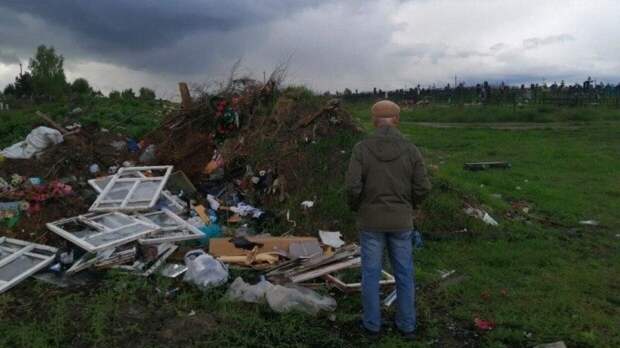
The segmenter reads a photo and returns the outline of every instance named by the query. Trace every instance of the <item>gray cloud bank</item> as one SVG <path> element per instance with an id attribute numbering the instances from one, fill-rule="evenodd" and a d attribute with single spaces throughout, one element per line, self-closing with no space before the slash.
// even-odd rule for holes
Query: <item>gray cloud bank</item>
<path id="1" fill-rule="evenodd" d="M 588 75 L 620 80 L 620 25 L 614 14 L 620 13 L 620 4 L 614 1 L 598 0 L 583 2 L 513 0 L 482 2 L 476 0 L 344 1 L 231 0 L 227 1 L 190 0 L 178 1 L 89 1 L 67 0 L 62 1 L 6 0 L 0 3 L 0 84 L 12 81 L 18 61 L 26 62 L 38 44 L 54 45 L 66 58 L 66 69 L 69 77 L 85 76 L 97 87 L 106 90 L 147 85 L 170 94 L 177 80 L 203 81 L 222 78 L 238 58 L 243 58 L 244 71 L 259 76 L 292 55 L 289 76 L 292 83 L 304 83 L 317 90 L 352 88 L 394 88 L 417 84 L 448 83 L 456 75 L 469 81 L 505 79 L 516 83 L 554 79 L 578 80 Z"/>

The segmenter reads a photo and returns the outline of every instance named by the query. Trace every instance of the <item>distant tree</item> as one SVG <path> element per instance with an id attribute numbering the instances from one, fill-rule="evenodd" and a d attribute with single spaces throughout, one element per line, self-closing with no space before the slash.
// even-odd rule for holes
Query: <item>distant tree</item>
<path id="1" fill-rule="evenodd" d="M 119 91 L 113 90 L 111 91 L 110 91 L 108 96 L 110 99 L 117 100 L 121 98 L 121 93 Z"/>
<path id="2" fill-rule="evenodd" d="M 21 98 L 27 98 L 32 96 L 34 92 L 33 81 L 32 75 L 28 72 L 16 76 L 14 87 L 15 85 L 15 93 L 16 97 Z"/>
<path id="3" fill-rule="evenodd" d="M 343 92 L 343 95 L 346 96 L 350 96 L 352 95 L 352 91 L 348 88 L 345 88 Z"/>
<path id="4" fill-rule="evenodd" d="M 16 96 L 16 89 L 14 84 L 8 84 L 5 88 L 3 92 L 4 95 L 7 96 Z"/>
<path id="5" fill-rule="evenodd" d="M 63 67 L 64 57 L 61 55 L 57 55 L 53 47 L 47 47 L 41 44 L 37 49 L 35 57 L 30 59 L 29 68 L 31 71 L 34 90 L 35 94 L 44 96 L 55 97 L 61 96 L 64 92 L 67 86 L 66 80 Z"/>
<path id="6" fill-rule="evenodd" d="M 82 95 L 86 94 L 90 94 L 94 93 L 88 81 L 84 78 L 76 78 L 71 85 L 71 92 L 73 93 Z"/>
<path id="7" fill-rule="evenodd" d="M 154 90 L 145 87 L 141 87 L 139 91 L 139 98 L 143 100 L 150 100 L 148 101 L 154 100 L 156 99 L 156 95 L 154 91 Z"/>
<path id="8" fill-rule="evenodd" d="M 135 95 L 134 91 L 130 88 L 122 91 L 121 94 L 122 99 L 135 99 Z"/>

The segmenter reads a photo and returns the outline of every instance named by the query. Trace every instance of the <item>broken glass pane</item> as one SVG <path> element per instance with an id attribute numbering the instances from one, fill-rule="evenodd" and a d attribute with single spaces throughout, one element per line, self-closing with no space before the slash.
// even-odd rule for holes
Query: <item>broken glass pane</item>
<path id="1" fill-rule="evenodd" d="M 90 211 L 105 211 L 118 210 L 131 211 L 148 209 L 153 207 L 161 194 L 170 174 L 172 170 L 172 166 L 155 166 L 151 167 L 143 167 L 121 168 L 118 173 L 114 175 L 91 207 Z M 97 187 L 93 181 L 91 185 Z"/>
<path id="2" fill-rule="evenodd" d="M 45 260 L 23 255 L 10 262 L 6 265 L 0 267 L 0 281 L 9 282 L 14 278 L 21 275 L 21 274 L 45 261 Z"/>
<path id="3" fill-rule="evenodd" d="M 111 229 L 115 229 L 127 225 L 131 224 L 135 221 L 128 216 L 119 214 L 108 214 L 93 218 L 89 219 L 94 222 L 102 225 L 106 228 Z"/>

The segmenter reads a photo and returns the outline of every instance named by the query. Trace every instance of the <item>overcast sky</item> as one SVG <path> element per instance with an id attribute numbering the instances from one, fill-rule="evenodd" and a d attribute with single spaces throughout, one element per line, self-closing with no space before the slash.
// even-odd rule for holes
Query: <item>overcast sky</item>
<path id="1" fill-rule="evenodd" d="M 582 81 L 590 75 L 600 81 L 620 82 L 620 1 L 616 0 L 384 0 L 311 1 L 307 0 L 191 0 L 175 1 L 107 0 L 103 1 L 75 0 L 38 1 L 32 0 L 0 0 L 0 87 L 12 82 L 21 62 L 26 67 L 38 44 L 53 45 L 65 58 L 65 70 L 69 80 L 85 76 L 94 87 L 104 91 L 145 86 L 153 88 L 163 97 L 172 98 L 176 93 L 176 82 L 183 80 L 196 83 L 223 80 L 237 59 L 242 58 L 242 73 L 258 78 L 290 57 L 288 82 L 307 85 L 317 91 L 350 89 L 397 88 L 435 84 L 441 86 L 454 81 L 455 74 L 459 81 L 505 81 L 512 84 L 548 81 Z"/>

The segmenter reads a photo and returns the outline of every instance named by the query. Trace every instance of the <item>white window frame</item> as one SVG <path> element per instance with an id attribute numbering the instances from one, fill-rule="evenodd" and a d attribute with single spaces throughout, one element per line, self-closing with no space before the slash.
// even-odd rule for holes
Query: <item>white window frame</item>
<path id="1" fill-rule="evenodd" d="M 143 221 L 119 212 L 112 212 L 100 214 L 91 213 L 70 218 L 60 220 L 46 224 L 47 228 L 53 232 L 70 241 L 90 253 L 95 253 L 99 251 L 125 244 L 136 240 L 159 229 L 157 225 Z M 94 230 L 99 232 L 95 235 L 113 233 L 126 228 L 137 225 L 141 225 L 145 227 L 144 231 L 137 232 L 127 237 L 119 239 L 103 244 L 97 246 L 90 243 L 84 238 L 78 237 L 71 232 L 65 230 L 61 226 L 68 223 L 83 223 Z M 132 223 L 115 228 L 110 228 L 93 221 L 108 215 L 114 215 L 129 219 Z M 92 238 L 93 234 L 86 237 Z"/>
<path id="2" fill-rule="evenodd" d="M 153 207 L 157 202 L 168 180 L 174 166 L 148 166 L 146 167 L 123 167 L 115 174 L 91 206 L 89 211 L 97 212 L 118 211 L 124 211 L 128 212 L 133 211 L 147 210 Z M 132 200 L 132 196 L 140 184 L 147 182 L 154 182 L 159 183 L 151 198 L 147 200 Z M 128 183 L 132 185 L 127 194 L 123 199 L 105 199 L 108 194 L 120 183 L 124 184 Z M 161 171 L 163 169 L 165 175 L 152 177 L 147 176 L 142 172 L 155 171 Z M 102 204 L 114 204 L 111 206 L 102 206 Z M 131 202 L 132 206 L 128 206 Z M 137 205 L 135 203 L 143 203 Z"/>
<path id="3" fill-rule="evenodd" d="M 323 275 L 324 279 L 332 283 L 335 287 L 344 292 L 348 292 L 360 290 L 362 285 L 361 282 L 346 283 L 336 276 L 330 273 Z M 384 270 L 382 270 L 382 279 L 380 279 L 379 284 L 381 286 L 387 286 L 395 284 L 395 277 L 391 274 Z"/>
<path id="4" fill-rule="evenodd" d="M 58 249 L 48 246 L 10 238 L 6 237 L 0 237 L 0 249 L 11 254 L 10 255 L 0 260 L 0 269 L 14 261 L 20 257 L 25 256 L 41 260 L 38 264 L 24 270 L 22 273 L 8 281 L 0 280 L 0 293 L 2 293 L 49 265 L 55 259 Z M 6 242 L 22 246 L 18 251 L 1 245 Z M 45 251 L 45 254 L 36 251 Z"/>
<path id="5" fill-rule="evenodd" d="M 182 213 L 186 208 L 186 204 L 167 190 L 163 190 L 161 193 L 161 197 L 169 207 L 174 208 L 170 210 L 176 213 Z M 113 177 L 113 175 L 102 177 L 88 180 L 89 185 L 99 194 L 101 194 Z M 141 172 L 136 172 L 136 177 L 147 177 Z"/>
<path id="6" fill-rule="evenodd" d="M 137 214 L 134 217 L 151 224 L 157 225 L 157 223 L 148 218 L 154 215 L 164 214 L 178 223 L 177 225 L 168 227 L 158 226 L 159 230 L 152 234 L 158 234 L 165 233 L 165 236 L 160 236 L 148 235 L 144 238 L 138 240 L 139 243 L 145 245 L 149 245 L 190 240 L 199 239 L 204 237 L 204 234 L 196 227 L 190 224 L 168 209 L 163 208 L 162 210 L 153 212 Z"/>

